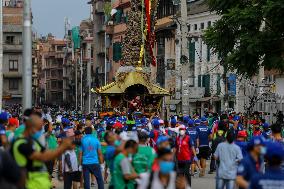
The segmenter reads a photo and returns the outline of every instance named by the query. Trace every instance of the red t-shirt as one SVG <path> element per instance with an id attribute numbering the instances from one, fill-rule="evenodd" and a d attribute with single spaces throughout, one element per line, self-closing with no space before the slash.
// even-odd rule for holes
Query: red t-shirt
<path id="1" fill-rule="evenodd" d="M 191 147 L 194 146 L 191 141 L 189 136 L 179 137 L 181 136 L 177 137 L 176 146 L 177 151 L 176 153 L 178 162 L 179 161 L 190 161 L 192 158 L 192 152 Z"/>

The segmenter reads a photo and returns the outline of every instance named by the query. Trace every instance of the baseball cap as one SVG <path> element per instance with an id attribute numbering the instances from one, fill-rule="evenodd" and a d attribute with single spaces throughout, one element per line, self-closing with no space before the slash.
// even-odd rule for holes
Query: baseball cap
<path id="1" fill-rule="evenodd" d="M 160 119 L 159 121 L 160 125 L 163 125 L 164 124 L 164 120 Z"/>
<path id="2" fill-rule="evenodd" d="M 169 141 L 169 138 L 166 136 L 160 136 L 157 140 L 156 144 L 159 145 L 164 142 Z"/>
<path id="3" fill-rule="evenodd" d="M 122 123 L 121 123 L 117 121 L 113 126 L 114 129 L 122 129 L 123 127 Z"/>
<path id="4" fill-rule="evenodd" d="M 253 125 L 258 125 L 259 124 L 257 120 L 252 120 L 250 123 Z"/>
<path id="5" fill-rule="evenodd" d="M 269 126 L 269 124 L 265 122 L 265 123 L 262 124 L 263 129 L 264 128 L 268 128 Z"/>
<path id="6" fill-rule="evenodd" d="M 153 126 L 159 126 L 160 125 L 160 121 L 158 119 L 154 119 L 152 122 Z"/>
<path id="7" fill-rule="evenodd" d="M 171 124 L 173 125 L 177 124 L 177 120 L 173 117 L 170 121 Z"/>
<path id="8" fill-rule="evenodd" d="M 61 118 L 61 123 L 64 124 L 69 125 L 70 124 L 70 120 L 66 118 Z"/>
<path id="9" fill-rule="evenodd" d="M 235 115 L 233 119 L 235 121 L 239 121 L 240 120 L 240 116 L 236 115 Z"/>
<path id="10" fill-rule="evenodd" d="M 207 122 L 207 119 L 204 115 L 201 119 L 201 122 Z"/>
<path id="11" fill-rule="evenodd" d="M 19 122 L 18 119 L 14 118 L 9 118 L 8 122 L 10 126 L 11 125 L 16 125 L 18 127 L 19 126 Z"/>
<path id="12" fill-rule="evenodd" d="M 194 125 L 194 120 L 190 119 L 189 118 L 188 125 Z"/>
<path id="13" fill-rule="evenodd" d="M 239 137 L 243 137 L 246 138 L 247 136 L 247 132 L 244 130 L 240 131 L 239 131 L 237 136 Z"/>
<path id="14" fill-rule="evenodd" d="M 190 116 L 183 116 L 183 122 L 187 123 L 190 118 L 188 117 Z"/>
<path id="15" fill-rule="evenodd" d="M 194 122 L 195 125 L 200 125 L 201 124 L 201 120 L 200 119 L 196 119 Z"/>
<path id="16" fill-rule="evenodd" d="M 250 141 L 248 143 L 248 147 L 252 147 L 258 145 L 265 145 L 265 139 L 261 136 L 256 136 L 252 137 Z"/>
<path id="17" fill-rule="evenodd" d="M 186 127 L 183 125 L 179 127 L 179 130 L 186 130 Z"/>

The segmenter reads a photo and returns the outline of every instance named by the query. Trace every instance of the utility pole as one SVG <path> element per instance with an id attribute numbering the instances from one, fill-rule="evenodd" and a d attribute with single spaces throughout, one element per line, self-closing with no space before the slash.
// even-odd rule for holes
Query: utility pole
<path id="1" fill-rule="evenodd" d="M 104 41 L 105 45 L 104 49 L 105 47 L 104 51 L 105 49 L 105 58 L 104 56 L 105 60 L 104 59 L 105 66 L 105 71 L 104 69 L 105 73 L 105 85 L 107 85 L 107 56 L 106 52 L 107 52 L 106 44 L 107 40 L 107 35 L 105 31 L 105 36 Z"/>
<path id="2" fill-rule="evenodd" d="M 181 0 L 180 8 L 181 18 L 181 23 L 180 27 L 181 33 L 181 53 L 182 61 L 183 61 L 181 66 L 182 70 L 181 73 L 182 81 L 181 85 L 182 93 L 182 110 L 185 114 L 189 114 L 189 99 L 188 92 L 186 95 L 185 91 L 188 91 L 190 83 L 192 86 L 193 82 L 189 83 L 190 82 L 189 75 L 190 72 L 189 67 L 190 67 L 189 62 L 188 42 L 187 35 L 188 28 L 187 27 L 187 0 Z"/>
<path id="3" fill-rule="evenodd" d="M 63 65 L 65 64 L 65 66 L 63 66 L 63 71 L 63 75 L 67 74 L 67 66 L 66 68 L 68 61 L 68 33 L 69 25 L 69 21 L 67 17 L 65 17 L 64 20 L 64 24 L 65 34 L 64 38 L 66 43 L 66 49 L 65 54 L 63 60 Z M 66 79 L 63 79 L 63 101 L 66 101 L 67 99 L 67 95 L 66 91 L 67 83 Z"/>
<path id="4" fill-rule="evenodd" d="M 91 111 L 91 63 L 92 65 L 91 56 L 91 43 L 88 42 L 87 45 L 88 60 L 87 69 L 87 74 L 88 90 L 88 113 L 92 112 Z M 90 37 L 90 34 L 89 35 Z"/>
<path id="5" fill-rule="evenodd" d="M 0 112 L 2 109 L 3 91 L 3 2 L 4 1 L 0 0 Z"/>
<path id="6" fill-rule="evenodd" d="M 76 61 L 75 66 L 75 108 L 77 112 L 78 108 L 78 84 L 77 86 L 78 82 L 78 68 L 77 70 L 78 66 L 79 60 L 78 56 L 76 56 L 75 61 Z M 77 51 L 76 54 L 78 55 Z"/>
<path id="7" fill-rule="evenodd" d="M 29 0 L 24 0 L 24 21 L 23 42 L 23 104 L 22 102 L 23 107 L 23 111 L 28 108 L 32 108 L 32 42 L 31 21 L 31 1 Z"/>
<path id="8" fill-rule="evenodd" d="M 82 59 L 83 55 L 82 53 L 83 53 L 82 47 L 81 45 L 80 58 L 80 82 L 81 80 L 80 86 L 81 90 L 80 88 L 80 102 L 81 110 L 83 113 L 83 57 Z"/>

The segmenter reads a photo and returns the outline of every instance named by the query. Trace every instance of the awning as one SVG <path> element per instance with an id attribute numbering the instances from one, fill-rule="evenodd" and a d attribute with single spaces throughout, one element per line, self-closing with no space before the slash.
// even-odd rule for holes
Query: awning
<path id="1" fill-rule="evenodd" d="M 169 100 L 167 104 L 168 105 L 176 105 L 180 103 L 182 101 L 180 100 Z"/>
<path id="2" fill-rule="evenodd" d="M 121 94 L 125 92 L 127 88 L 128 88 L 134 85 L 142 85 L 146 87 L 147 88 L 150 95 L 169 95 L 169 92 L 166 90 L 160 87 L 159 86 L 149 82 L 146 77 L 142 72 L 132 71 L 134 72 L 124 73 L 119 77 L 118 77 L 116 81 L 111 83 L 107 85 L 102 87 L 96 91 L 99 94 Z"/>
<path id="3" fill-rule="evenodd" d="M 211 100 L 213 101 L 217 101 L 221 100 L 220 97 L 203 97 L 205 98 L 191 99 L 187 100 L 190 102 L 207 102 Z"/>

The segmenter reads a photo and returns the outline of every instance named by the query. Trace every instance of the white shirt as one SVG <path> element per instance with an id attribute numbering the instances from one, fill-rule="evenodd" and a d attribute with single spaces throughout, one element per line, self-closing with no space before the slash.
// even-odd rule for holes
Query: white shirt
<path id="1" fill-rule="evenodd" d="M 153 176 L 153 178 L 152 183 L 150 188 L 153 189 L 175 189 L 176 187 L 176 173 L 174 172 L 170 173 L 170 179 L 167 187 L 165 188 L 163 184 L 161 182 L 159 178 L 158 172 L 155 172 Z M 151 173 L 142 173 L 141 175 L 140 173 L 140 178 L 138 182 L 139 186 L 138 185 L 138 189 L 147 189 L 149 184 L 150 174 Z M 189 185 L 188 187 L 187 185 L 186 189 L 190 189 Z"/>
<path id="2" fill-rule="evenodd" d="M 62 171 L 65 172 L 74 172 L 79 170 L 79 167 L 76 154 L 75 151 L 76 150 L 69 150 L 65 152 L 62 156 Z M 71 169 L 70 169 L 65 161 L 65 158 L 67 154 L 69 154 L 71 163 Z"/>

